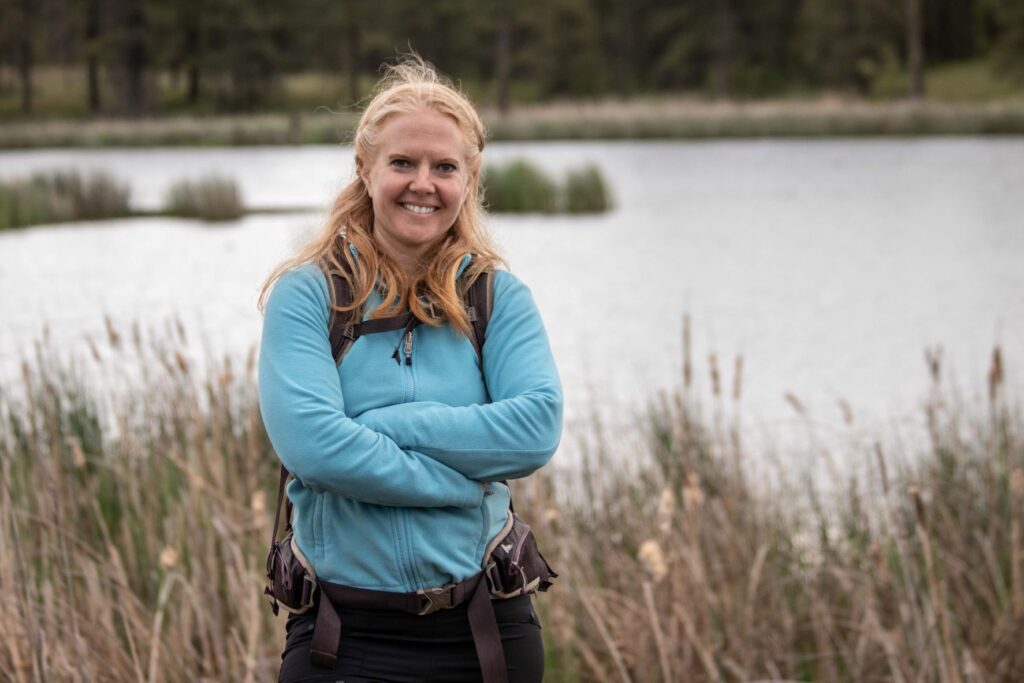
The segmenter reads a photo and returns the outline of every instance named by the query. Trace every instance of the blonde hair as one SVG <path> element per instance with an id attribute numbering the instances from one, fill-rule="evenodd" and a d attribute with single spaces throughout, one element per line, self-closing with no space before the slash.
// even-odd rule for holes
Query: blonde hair
<path id="1" fill-rule="evenodd" d="M 377 318 L 400 314 L 406 307 L 422 322 L 436 327 L 448 322 L 465 335 L 471 336 L 471 328 L 456 281 L 457 270 L 466 253 L 474 256 L 460 282 L 466 288 L 483 272 L 504 264 L 485 228 L 479 185 L 481 153 L 485 145 L 485 129 L 471 102 L 429 63 L 412 53 L 386 69 L 358 123 L 353 140 L 355 151 L 355 178 L 336 196 L 322 232 L 293 257 L 278 266 L 262 285 L 257 306 L 263 312 L 270 289 L 286 270 L 305 263 L 316 263 L 328 278 L 333 271 L 348 279 L 353 293 L 353 303 L 347 307 L 331 301 L 331 309 L 344 313 L 361 308 L 379 281 L 385 298 L 370 317 Z M 373 235 L 374 214 L 371 199 L 361 175 L 375 157 L 377 135 L 392 115 L 419 111 L 428 109 L 453 118 L 464 138 L 470 177 L 466 196 L 453 225 L 425 257 L 426 264 L 414 278 L 406 274 L 397 262 L 375 246 Z M 358 260 L 351 254 L 348 243 L 357 248 Z"/>

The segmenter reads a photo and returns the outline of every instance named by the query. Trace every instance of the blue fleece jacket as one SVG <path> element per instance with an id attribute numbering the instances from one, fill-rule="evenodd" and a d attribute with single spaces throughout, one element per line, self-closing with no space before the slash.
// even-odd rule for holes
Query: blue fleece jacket
<path id="1" fill-rule="evenodd" d="M 277 281 L 267 303 L 259 360 L 260 408 L 272 445 L 294 478 L 287 491 L 295 507 L 294 538 L 320 578 L 348 586 L 403 593 L 460 581 L 479 571 L 484 550 L 506 520 L 509 490 L 496 480 L 525 477 L 545 464 L 558 446 L 562 421 L 562 391 L 543 324 L 528 288 L 509 271 L 495 273 L 492 316 L 486 331 L 482 369 L 470 340 L 450 327 L 415 327 L 408 362 L 402 343 L 399 364 L 393 358 L 402 330 L 363 336 L 353 345 L 340 367 L 334 364 L 328 336 L 329 299 L 327 279 L 311 263 L 288 271 Z M 374 295 L 365 308 L 368 315 L 381 301 Z"/>

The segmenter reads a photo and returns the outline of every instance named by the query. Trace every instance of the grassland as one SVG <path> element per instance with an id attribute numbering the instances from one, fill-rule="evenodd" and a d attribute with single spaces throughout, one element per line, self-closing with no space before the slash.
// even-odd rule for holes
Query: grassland
<path id="1" fill-rule="evenodd" d="M 550 468 L 517 487 L 517 508 L 527 517 L 563 578 L 539 600 L 548 646 L 548 681 L 696 681 L 809 680 L 826 682 L 1012 683 L 1024 668 L 1024 538 L 1024 416 L 1009 390 L 998 349 L 988 374 L 988 400 L 971 406 L 949 391 L 938 359 L 930 359 L 933 386 L 922 413 L 930 437 L 909 452 L 893 452 L 879 440 L 859 452 L 863 465 L 822 485 L 810 472 L 829 456 L 822 452 L 789 453 L 784 464 L 769 465 L 730 418 L 728 407 L 742 401 L 740 386 L 727 397 L 712 359 L 710 396 L 697 396 L 685 337 L 685 373 L 678 389 L 639 411 L 634 433 L 611 435 L 596 419 L 587 429 L 581 470 Z M 69 364 L 43 341 L 23 365 L 20 383 L 0 387 L 0 669 L 10 681 L 275 681 L 283 627 L 261 599 L 263 559 L 270 526 L 277 465 L 261 424 L 255 394 L 255 349 L 244 358 L 208 359 L 200 371 L 180 323 L 158 334 L 118 329 L 108 322 L 106 340 L 88 340 L 89 355 Z M 86 380 L 100 370 L 106 377 L 102 387 Z"/>
<path id="2" fill-rule="evenodd" d="M 604 139 L 691 139 L 745 137 L 896 136 L 943 135 L 1024 135 L 1024 87 L 998 75 L 986 61 L 975 61 L 930 68 L 927 78 L 928 98 L 920 103 L 902 100 L 907 77 L 894 64 L 883 69 L 867 99 L 819 92 L 794 92 L 775 100 L 715 101 L 696 95 L 639 96 L 634 99 L 541 103 L 524 88 L 515 89 L 518 103 L 504 115 L 489 107 L 486 84 L 463 84 L 479 103 L 493 140 Z M 141 119 L 89 118 L 84 110 L 83 75 L 74 70 L 39 68 L 36 86 L 37 114 L 28 120 L 18 114 L 16 91 L 0 88 L 0 149 L 47 147 L 184 146 L 332 144 L 347 142 L 356 123 L 358 104 L 348 94 L 344 79 L 330 74 L 312 73 L 287 76 L 264 113 L 232 116 L 216 115 L 205 109 L 184 107 L 178 85 L 165 75 L 155 78 L 154 108 L 162 114 Z M 367 93 L 372 84 L 368 79 L 360 90 Z"/>
<path id="3" fill-rule="evenodd" d="M 977 135 L 1024 135 L 1024 100 L 985 103 L 881 102 L 838 98 L 760 102 L 718 102 L 695 99 L 663 99 L 556 103 L 518 108 L 503 116 L 485 108 L 482 112 L 492 140 L 655 139 L 684 139 L 785 137 Z M 46 120 L 0 124 L 0 149 L 60 147 L 248 146 L 255 145 L 336 144 L 348 142 L 357 119 L 355 113 L 316 110 L 309 113 L 214 116 L 187 115 L 152 119 Z"/>

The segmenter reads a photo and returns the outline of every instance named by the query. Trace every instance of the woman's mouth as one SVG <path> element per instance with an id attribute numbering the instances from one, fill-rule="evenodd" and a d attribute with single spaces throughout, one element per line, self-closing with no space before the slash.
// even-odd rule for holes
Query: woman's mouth
<path id="1" fill-rule="evenodd" d="M 420 215 L 425 215 L 430 214 L 438 210 L 438 207 L 424 206 L 408 203 L 402 203 L 401 206 L 405 209 L 413 213 Z"/>

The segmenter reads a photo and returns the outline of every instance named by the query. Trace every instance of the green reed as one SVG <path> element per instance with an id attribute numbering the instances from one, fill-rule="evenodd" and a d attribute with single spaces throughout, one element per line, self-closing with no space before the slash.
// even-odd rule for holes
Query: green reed
<path id="1" fill-rule="evenodd" d="M 236 183 L 233 179 L 212 175 L 195 181 L 189 180 L 180 180 L 171 185 L 165 196 L 164 211 L 167 215 L 201 219 L 207 221 L 227 221 L 236 220 L 245 214 L 245 208 Z"/>
<path id="2" fill-rule="evenodd" d="M 45 173 L 37 173 L 27 178 L 0 182 L 0 230 L 49 223 L 94 220 L 125 216 L 130 214 L 128 187 L 106 173 L 93 171 L 85 175 L 76 171 L 54 171 Z"/>
<path id="3" fill-rule="evenodd" d="M 551 176 L 529 161 L 518 159 L 503 165 L 490 165 L 485 168 L 481 182 L 484 189 L 485 202 L 489 211 L 495 213 L 592 213 L 608 211 L 611 207 L 610 194 L 599 168 L 594 163 L 579 169 L 569 169 L 564 183 L 556 182 Z"/>
<path id="4" fill-rule="evenodd" d="M 1001 354 L 993 357 L 988 397 L 973 405 L 947 388 L 939 362 L 932 358 L 933 388 L 923 410 L 928 438 L 914 453 L 891 453 L 879 440 L 854 441 L 850 451 L 864 466 L 820 480 L 803 473 L 826 466 L 831 455 L 818 446 L 774 460 L 748 444 L 731 409 L 742 401 L 739 381 L 726 398 L 716 360 L 711 360 L 712 395 L 697 392 L 688 356 L 682 386 L 639 410 L 634 432 L 624 434 L 594 418 L 578 433 L 584 457 L 580 468 L 556 467 L 517 484 L 517 504 L 562 577 L 551 591 L 536 599 L 544 617 L 549 681 L 730 681 L 776 680 L 933 682 L 1014 681 L 1024 665 L 1019 644 L 1024 631 L 1024 448 L 1021 410 L 1007 394 Z M 261 595 L 263 563 L 270 528 L 277 464 L 264 433 L 255 395 L 255 349 L 244 358 L 196 359 L 180 323 L 161 331 L 119 330 L 108 320 L 106 341 L 87 340 L 89 354 L 69 363 L 44 341 L 22 365 L 21 379 L 0 389 L 0 670 L 11 681 L 274 681 L 283 640 L 283 617 L 273 618 Z"/>

